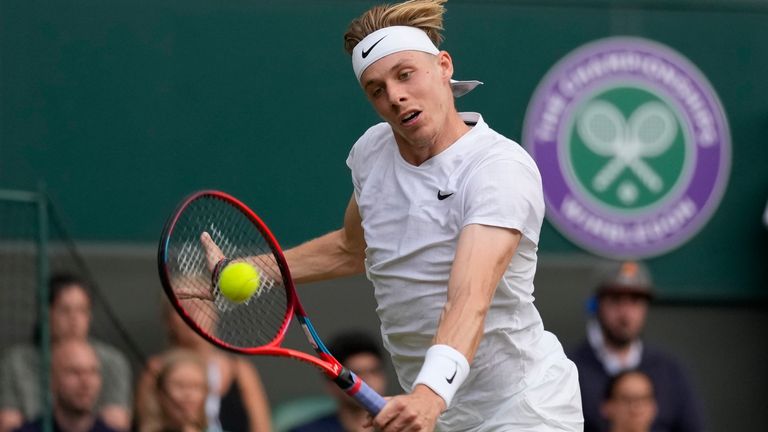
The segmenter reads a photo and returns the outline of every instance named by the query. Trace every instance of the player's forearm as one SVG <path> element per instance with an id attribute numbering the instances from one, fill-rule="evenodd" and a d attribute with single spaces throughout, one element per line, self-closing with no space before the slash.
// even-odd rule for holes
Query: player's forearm
<path id="1" fill-rule="evenodd" d="M 285 256 L 293 278 L 296 283 L 303 283 L 317 281 L 358 274 L 364 271 L 364 251 L 351 246 L 345 238 L 344 230 L 340 229 L 329 233 L 286 251 Z"/>
<path id="2" fill-rule="evenodd" d="M 520 233 L 510 229 L 477 225 L 472 225 L 465 227 L 460 236 L 448 286 L 448 297 L 442 313 L 435 338 L 435 343 L 449 345 L 463 354 L 470 363 L 474 357 L 483 335 L 485 318 L 489 309 L 497 286 L 516 250 L 520 239 Z"/>
<path id="3" fill-rule="evenodd" d="M 441 410 L 451 405 L 453 397 L 469 374 L 471 365 L 483 334 L 484 322 L 494 289 L 470 283 L 470 285 L 462 285 L 462 289 L 449 293 L 449 299 L 444 308 L 435 337 L 434 344 L 427 350 L 422 367 L 414 383 L 413 393 L 419 391 L 433 401 L 440 399 L 443 403 Z"/>
<path id="4" fill-rule="evenodd" d="M 445 407 L 449 407 L 454 396 L 470 372 L 470 368 L 484 333 L 484 323 L 497 286 L 515 251 L 521 235 L 515 230 L 478 225 L 471 225 L 464 228 L 459 238 L 448 284 L 447 300 L 440 318 L 433 345 L 426 351 L 423 366 L 414 382 L 415 390 L 425 392 L 424 386 L 443 400 Z"/>
<path id="5" fill-rule="evenodd" d="M 440 320 L 434 342 L 436 344 L 441 344 L 450 346 L 463 354 L 471 364 L 483 335 L 485 317 L 490 306 L 490 300 L 486 300 L 488 296 L 487 289 L 464 289 L 445 304 Z"/>

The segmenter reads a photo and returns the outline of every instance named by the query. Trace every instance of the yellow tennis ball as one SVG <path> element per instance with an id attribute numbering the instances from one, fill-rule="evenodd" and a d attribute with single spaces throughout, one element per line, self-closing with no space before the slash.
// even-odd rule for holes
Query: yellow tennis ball
<path id="1" fill-rule="evenodd" d="M 251 265 L 244 262 L 237 262 L 226 265 L 219 275 L 219 289 L 222 295 L 234 303 L 241 303 L 249 299 L 258 291 L 260 284 L 260 273 Z"/>

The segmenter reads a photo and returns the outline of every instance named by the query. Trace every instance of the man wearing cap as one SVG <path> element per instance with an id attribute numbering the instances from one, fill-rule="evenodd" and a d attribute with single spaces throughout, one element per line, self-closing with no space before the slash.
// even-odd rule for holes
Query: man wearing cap
<path id="1" fill-rule="evenodd" d="M 576 366 L 567 358 L 557 338 L 545 330 L 533 300 L 533 281 L 537 260 L 537 246 L 545 209 L 539 169 L 521 146 L 492 130 L 478 113 L 458 113 L 453 99 L 473 89 L 479 81 L 453 81 L 453 60 L 446 51 L 439 51 L 445 0 L 418 0 L 373 7 L 351 22 L 344 38 L 356 79 L 374 109 L 384 121 L 368 129 L 353 146 L 347 160 L 355 190 L 346 209 L 344 227 L 285 252 L 295 281 L 307 282 L 365 272 L 374 285 L 383 342 L 389 352 L 405 394 L 391 398 L 372 423 L 383 431 L 414 430 L 476 431 L 497 430 L 544 431 L 581 431 L 583 424 Z M 210 263 L 221 258 L 208 236 L 203 235 Z"/>
<path id="2" fill-rule="evenodd" d="M 628 261 L 613 264 L 596 289 L 594 317 L 587 322 L 587 339 L 568 355 L 578 365 L 586 432 L 608 431 L 608 425 L 600 413 L 600 405 L 611 377 L 627 370 L 640 370 L 652 379 L 658 405 L 658 413 L 653 425 L 652 431 L 668 431 L 691 432 L 704 430 L 700 405 L 685 372 L 676 360 L 669 355 L 643 342 L 640 337 L 645 325 L 649 303 L 654 293 L 650 275 L 644 263 Z"/>

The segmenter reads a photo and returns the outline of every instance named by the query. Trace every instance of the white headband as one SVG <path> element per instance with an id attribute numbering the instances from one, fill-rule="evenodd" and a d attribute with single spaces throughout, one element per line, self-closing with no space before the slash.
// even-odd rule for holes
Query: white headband
<path id="1" fill-rule="evenodd" d="M 380 29 L 368 35 L 355 46 L 352 53 L 353 70 L 359 82 L 364 71 L 371 65 L 383 57 L 402 51 L 420 51 L 435 55 L 440 52 L 425 32 L 415 27 L 405 26 L 393 26 Z M 451 80 L 451 86 L 455 97 L 461 96 L 469 92 L 482 83 L 478 81 L 461 81 Z"/>

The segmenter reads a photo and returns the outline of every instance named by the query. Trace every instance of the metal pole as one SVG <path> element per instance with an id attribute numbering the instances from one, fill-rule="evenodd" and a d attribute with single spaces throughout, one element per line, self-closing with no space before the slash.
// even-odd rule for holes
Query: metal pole
<path id="1" fill-rule="evenodd" d="M 51 369 L 51 342 L 49 322 L 49 311 L 48 298 L 49 292 L 48 281 L 49 277 L 48 244 L 49 228 L 47 196 L 44 183 L 40 182 L 37 197 L 38 222 L 38 302 L 40 323 L 41 365 L 40 381 L 42 400 L 42 424 L 44 432 L 53 432 L 53 412 L 52 395 L 50 383 Z"/>

